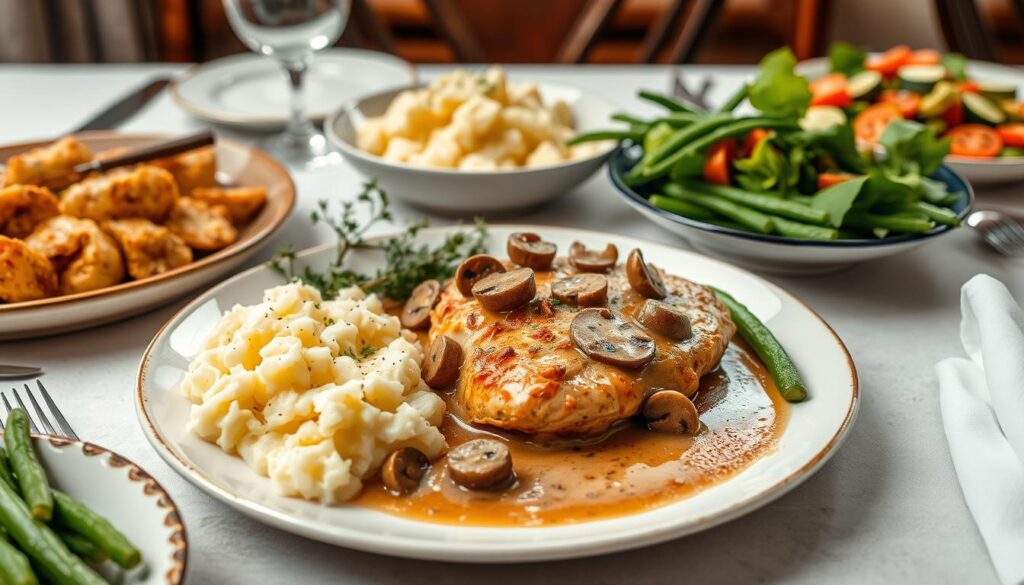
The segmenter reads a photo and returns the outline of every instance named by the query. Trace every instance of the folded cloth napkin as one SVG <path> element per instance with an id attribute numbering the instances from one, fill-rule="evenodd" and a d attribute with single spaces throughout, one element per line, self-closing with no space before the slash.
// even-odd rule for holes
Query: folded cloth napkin
<path id="1" fill-rule="evenodd" d="M 1024 585 L 1024 314 L 1003 284 L 987 275 L 977 275 L 963 286 L 961 297 L 961 340 L 969 359 L 949 358 L 939 363 L 936 368 L 940 385 L 940 406 L 947 439 L 955 469 L 967 504 L 985 542 L 997 573 L 1004 585 Z"/>

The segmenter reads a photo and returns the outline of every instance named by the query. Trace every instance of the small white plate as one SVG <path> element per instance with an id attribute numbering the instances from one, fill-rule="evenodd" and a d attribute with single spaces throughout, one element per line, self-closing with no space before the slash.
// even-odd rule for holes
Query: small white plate
<path id="1" fill-rule="evenodd" d="M 110 582 L 128 585 L 181 585 L 186 579 L 188 548 L 185 526 L 172 499 L 154 478 L 130 461 L 102 447 L 61 437 L 33 435 L 33 443 L 37 454 L 48 475 L 50 483 L 110 521 L 142 554 L 143 564 L 125 574 L 108 563 L 101 569 Z"/>
<path id="2" fill-rule="evenodd" d="M 989 159 L 974 159 L 949 155 L 944 161 L 947 166 L 974 184 L 991 184 L 1024 181 L 1024 157 L 1004 157 Z M 1024 69 L 984 61 L 968 60 L 967 71 L 970 78 L 974 80 L 1009 84 L 1017 87 L 1019 94 L 1024 94 Z M 796 72 L 811 79 L 822 76 L 829 71 L 829 63 L 827 58 L 816 58 L 798 63 Z"/>
<path id="3" fill-rule="evenodd" d="M 244 128 L 269 130 L 284 127 L 289 113 L 289 88 L 278 63 L 270 58 L 251 53 L 245 53 L 214 60 L 191 68 L 172 83 L 169 89 L 170 95 L 181 107 L 199 118 L 216 123 Z M 359 49 L 339 48 L 316 53 L 306 79 L 307 108 L 312 118 L 319 122 L 342 104 L 380 90 L 416 83 L 416 72 L 410 63 L 389 54 Z"/>
<path id="4" fill-rule="evenodd" d="M 368 177 L 376 177 L 391 196 L 404 202 L 442 214 L 467 217 L 474 213 L 492 214 L 513 212 L 537 206 L 575 188 L 597 171 L 612 153 L 616 145 L 612 140 L 589 156 L 547 166 L 486 171 L 434 168 L 393 162 L 364 151 L 356 146 L 356 129 L 368 118 L 382 115 L 396 95 L 407 87 L 378 93 L 344 106 L 329 117 L 324 126 L 328 139 L 356 169 Z M 576 133 L 582 133 L 608 126 L 610 117 L 618 108 L 610 101 L 572 86 L 552 83 L 538 83 L 539 92 L 547 103 L 562 100 L 572 109 Z"/>
<path id="5" fill-rule="evenodd" d="M 766 322 L 793 358 L 809 389 L 810 400 L 791 406 L 789 422 L 775 449 L 727 481 L 669 505 L 623 517 L 551 527 L 470 527 L 416 521 L 353 505 L 327 506 L 277 495 L 269 479 L 256 475 L 245 463 L 186 431 L 190 403 L 178 389 L 190 361 L 222 313 L 236 303 L 251 304 L 260 301 L 264 289 L 284 283 L 280 276 L 265 267 L 254 268 L 221 283 L 187 305 L 162 328 L 144 354 L 138 375 L 136 405 L 142 428 L 159 455 L 188 481 L 230 506 L 269 525 L 321 541 L 378 553 L 439 561 L 478 562 L 524 562 L 597 555 L 654 544 L 710 528 L 770 503 L 809 477 L 828 460 L 848 434 L 858 408 L 858 381 L 852 358 L 832 329 L 804 304 L 776 286 L 752 274 L 698 254 L 619 235 L 545 226 L 491 225 L 486 245 L 493 254 L 503 256 L 507 238 L 512 232 L 532 231 L 565 250 L 577 239 L 592 247 L 614 242 L 623 252 L 639 246 L 647 259 L 679 275 L 728 290 Z M 352 269 L 371 272 L 381 265 L 380 254 L 354 249 L 350 255 Z M 297 269 L 307 265 L 324 266 L 336 252 L 327 245 L 301 253 Z M 432 228 L 421 231 L 419 241 L 436 246 L 452 228 Z"/>

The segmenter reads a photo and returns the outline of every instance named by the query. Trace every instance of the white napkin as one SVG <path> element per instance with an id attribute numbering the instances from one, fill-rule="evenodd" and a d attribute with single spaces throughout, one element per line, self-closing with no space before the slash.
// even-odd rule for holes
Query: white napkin
<path id="1" fill-rule="evenodd" d="M 983 537 L 996 570 L 1004 585 L 1024 585 L 1024 314 L 1003 284 L 987 275 L 977 275 L 963 286 L 961 297 L 961 340 L 969 359 L 949 358 L 939 363 L 936 368 L 940 385 L 940 404 L 943 422 L 953 462 L 967 504 Z"/>

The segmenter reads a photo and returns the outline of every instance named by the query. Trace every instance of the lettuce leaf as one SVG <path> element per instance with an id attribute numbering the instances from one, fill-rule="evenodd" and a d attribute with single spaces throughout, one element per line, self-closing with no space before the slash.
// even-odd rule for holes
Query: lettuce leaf
<path id="1" fill-rule="evenodd" d="M 811 201 L 811 206 L 826 211 L 829 217 L 829 223 L 836 228 L 842 226 L 845 216 L 853 206 L 868 180 L 866 176 L 839 183 L 817 193 Z"/>
<path id="2" fill-rule="evenodd" d="M 830 48 L 828 55 L 831 71 L 842 73 L 849 77 L 865 69 L 866 55 L 864 50 L 851 44 L 843 42 L 834 42 Z"/>
<path id="3" fill-rule="evenodd" d="M 967 60 L 964 55 L 957 53 L 944 53 L 941 58 L 941 63 L 949 72 L 955 80 L 962 81 L 967 79 Z"/>
<path id="4" fill-rule="evenodd" d="M 768 191 L 777 187 L 784 191 L 786 184 L 785 179 L 788 175 L 786 158 L 776 147 L 771 144 L 772 140 L 762 140 L 755 147 L 750 157 L 734 161 L 733 165 L 737 172 L 735 176 L 737 183 L 746 190 L 758 192 Z"/>
<path id="5" fill-rule="evenodd" d="M 808 81 L 795 73 L 796 59 L 791 50 L 787 47 L 769 53 L 760 63 L 758 74 L 749 89 L 749 100 L 752 106 L 766 115 L 783 118 L 799 119 L 809 107 L 811 98 Z"/>
<path id="6" fill-rule="evenodd" d="M 941 165 L 943 160 L 949 151 L 950 140 L 937 138 L 935 127 L 908 120 L 898 120 L 889 124 L 879 139 L 879 144 L 886 149 L 886 157 L 881 166 L 896 175 L 916 174 L 923 176 L 933 174 Z"/>

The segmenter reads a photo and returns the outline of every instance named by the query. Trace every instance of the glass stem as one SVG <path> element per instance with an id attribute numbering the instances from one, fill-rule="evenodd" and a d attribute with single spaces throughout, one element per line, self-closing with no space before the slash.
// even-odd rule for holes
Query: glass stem
<path id="1" fill-rule="evenodd" d="M 315 132 L 313 125 L 307 115 L 306 108 L 306 97 L 305 74 L 308 68 L 308 59 L 304 58 L 296 60 L 291 60 L 284 63 L 285 71 L 288 79 L 290 92 L 290 114 L 285 133 L 293 143 L 306 142 Z"/>

